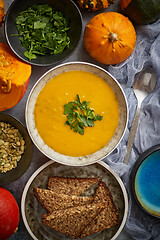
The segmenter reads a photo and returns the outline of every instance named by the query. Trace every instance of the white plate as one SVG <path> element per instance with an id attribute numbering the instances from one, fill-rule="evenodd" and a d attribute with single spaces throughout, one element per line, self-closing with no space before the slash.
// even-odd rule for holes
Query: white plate
<path id="1" fill-rule="evenodd" d="M 64 235 L 53 230 L 42 224 L 41 220 L 41 216 L 46 212 L 40 205 L 33 195 L 33 187 L 47 188 L 48 177 L 51 176 L 76 177 L 97 177 L 102 179 L 106 183 L 110 190 L 118 211 L 119 213 L 120 223 L 115 226 L 98 233 L 97 233 L 82 239 L 93 240 L 112 240 L 116 239 L 122 230 L 125 224 L 127 218 L 128 210 L 128 199 L 127 195 L 126 190 L 122 181 L 118 175 L 107 165 L 104 162 L 100 161 L 97 163 L 87 166 L 79 167 L 62 165 L 51 160 L 43 165 L 31 176 L 26 185 L 23 192 L 21 202 L 21 207 L 22 217 L 27 230 L 31 236 L 35 240 L 65 240 L 70 238 Z"/>

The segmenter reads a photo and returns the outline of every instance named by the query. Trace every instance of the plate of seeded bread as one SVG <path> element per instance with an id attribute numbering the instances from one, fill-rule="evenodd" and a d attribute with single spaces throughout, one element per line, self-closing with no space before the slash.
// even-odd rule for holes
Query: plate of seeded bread
<path id="1" fill-rule="evenodd" d="M 31 177 L 27 183 L 23 192 L 21 204 L 22 214 L 23 220 L 26 227 L 32 238 L 37 240 L 46 239 L 61 240 L 70 239 L 103 240 L 116 239 L 122 230 L 126 221 L 128 208 L 128 202 L 126 190 L 121 180 L 113 171 L 110 167 L 103 162 L 96 163 L 90 166 L 74 167 L 62 165 L 52 161 L 49 161 L 38 169 Z"/>

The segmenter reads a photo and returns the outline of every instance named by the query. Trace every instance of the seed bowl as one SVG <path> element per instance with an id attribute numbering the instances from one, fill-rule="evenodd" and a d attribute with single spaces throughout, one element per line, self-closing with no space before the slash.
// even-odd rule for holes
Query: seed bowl
<path id="1" fill-rule="evenodd" d="M 10 6 L 6 14 L 5 23 L 5 33 L 6 39 L 9 45 L 15 54 L 24 61 L 30 64 L 38 66 L 48 66 L 54 64 L 56 64 L 66 59 L 76 48 L 79 42 L 81 36 L 82 26 L 82 17 L 80 12 L 78 8 L 72 0 L 63 0 L 59 1 L 55 0 L 26 0 L 15 0 Z M 63 52 L 61 53 L 49 55 L 37 55 L 37 58 L 30 61 L 28 59 L 24 54 L 26 50 L 26 48 L 22 46 L 20 39 L 19 41 L 19 36 L 12 36 L 19 33 L 18 32 L 15 21 L 19 13 L 28 9 L 28 7 L 31 7 L 36 4 L 36 5 L 47 4 L 50 6 L 56 11 L 60 11 L 63 15 L 68 21 L 69 28 L 68 32 L 67 32 L 70 39 L 70 43 L 69 48 L 65 48 Z"/>
<path id="2" fill-rule="evenodd" d="M 24 152 L 21 156 L 21 158 L 17 163 L 17 167 L 14 168 L 6 172 L 0 173 L 0 185 L 2 185 L 10 183 L 16 180 L 22 176 L 28 168 L 30 164 L 32 156 L 32 143 L 27 131 L 25 127 L 15 118 L 10 115 L 0 112 L 0 122 L 6 123 L 11 125 L 14 129 L 18 129 L 20 134 L 21 134 L 25 142 L 25 148 Z M 16 140 L 12 142 L 14 144 Z M 1 140 L 1 135 L 0 138 Z"/>
<path id="3" fill-rule="evenodd" d="M 34 86 L 31 91 L 27 101 L 25 115 L 27 128 L 31 138 L 39 150 L 49 158 L 62 164 L 79 166 L 91 164 L 100 160 L 107 156 L 116 148 L 118 144 L 121 140 L 124 134 L 126 127 L 128 119 L 128 109 L 126 99 L 123 91 L 120 85 L 108 72 L 101 68 L 95 65 L 83 62 L 70 62 L 72 63 L 63 64 L 51 69 L 40 78 Z M 50 147 L 46 144 L 38 133 L 35 121 L 34 113 L 36 101 L 41 91 L 48 82 L 55 77 L 63 73 L 69 72 L 71 71 L 82 71 L 91 73 L 96 75 L 100 77 L 108 83 L 117 97 L 119 106 L 119 119 L 117 128 L 114 134 L 108 143 L 103 147 L 99 150 L 92 153 L 93 154 L 88 154 L 81 156 L 74 156 L 70 155 L 62 154 Z M 62 142 L 65 134 L 65 133 L 60 137 Z M 112 101 L 109 105 L 112 106 Z M 47 100 L 47 93 L 46 95 L 45 95 Z M 81 148 L 81 145 L 78 146 Z"/>

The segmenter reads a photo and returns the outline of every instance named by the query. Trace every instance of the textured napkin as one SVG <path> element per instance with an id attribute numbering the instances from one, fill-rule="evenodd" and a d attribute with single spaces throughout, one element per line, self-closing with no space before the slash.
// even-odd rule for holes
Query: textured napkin
<path id="1" fill-rule="evenodd" d="M 140 209 L 132 198 L 130 186 L 130 173 L 135 162 L 140 154 L 149 148 L 160 143 L 160 87 L 159 89 L 160 81 L 160 20 L 155 23 L 144 26 L 136 26 L 137 38 L 136 47 L 131 57 L 121 64 L 114 66 L 109 66 L 107 70 L 123 85 L 124 83 L 124 90 L 128 101 L 129 113 L 129 120 L 127 129 L 124 137 L 117 148 L 104 160 L 122 179 L 128 191 L 129 203 L 129 212 L 125 230 L 131 235 L 133 239 L 160 240 L 160 219 L 151 216 Z M 143 67 L 148 65 L 153 67 L 156 71 L 157 79 L 157 84 L 155 90 L 143 102 L 141 108 L 139 123 L 128 166 L 123 163 L 126 152 L 126 147 L 128 139 L 130 127 L 131 127 L 134 116 L 136 110 L 137 102 L 136 98 L 133 92 L 132 86 L 134 82 L 134 77 Z"/>

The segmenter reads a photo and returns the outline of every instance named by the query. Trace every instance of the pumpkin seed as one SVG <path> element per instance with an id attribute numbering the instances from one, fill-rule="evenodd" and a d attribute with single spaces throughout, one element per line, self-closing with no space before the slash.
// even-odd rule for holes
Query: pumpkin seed
<path id="1" fill-rule="evenodd" d="M 2 122 L 0 122 L 0 171 L 1 173 L 5 173 L 10 170 L 17 167 L 17 162 L 20 161 L 21 157 L 25 150 L 25 142 L 21 134 L 18 129 L 16 129 L 12 126 L 9 124 Z"/>

